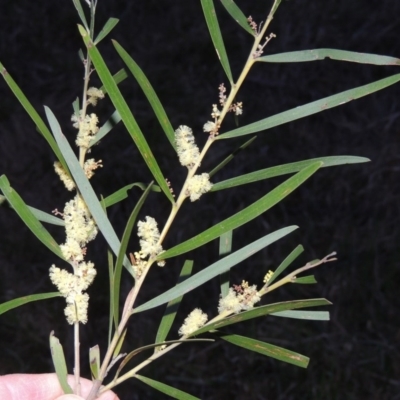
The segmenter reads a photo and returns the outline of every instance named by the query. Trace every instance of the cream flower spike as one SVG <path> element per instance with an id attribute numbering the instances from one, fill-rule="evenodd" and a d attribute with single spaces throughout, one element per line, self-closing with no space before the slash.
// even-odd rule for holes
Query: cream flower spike
<path id="1" fill-rule="evenodd" d="M 141 249 L 139 253 L 140 253 L 140 258 L 144 258 L 148 256 L 157 255 L 163 251 L 162 246 L 158 244 L 160 237 L 160 233 L 157 226 L 157 223 L 153 217 L 146 216 L 146 221 L 138 221 L 138 235 L 141 239 L 140 240 L 140 245 Z"/>
<path id="2" fill-rule="evenodd" d="M 187 194 L 192 202 L 198 200 L 201 196 L 201 195 L 210 191 L 213 185 L 212 184 L 209 180 L 209 174 L 205 173 L 200 174 L 202 175 L 195 175 L 191 178 L 189 179 L 187 189 Z"/>
<path id="3" fill-rule="evenodd" d="M 54 169 L 57 174 L 67 189 L 67 190 L 72 191 L 76 187 L 74 182 L 67 173 L 60 162 L 56 161 L 55 163 L 54 161 Z"/>
<path id="4" fill-rule="evenodd" d="M 254 307 L 254 304 L 261 300 L 260 294 L 258 293 L 256 285 L 249 286 L 247 282 L 243 281 L 241 285 L 235 285 L 229 289 L 228 295 L 220 299 L 218 308 L 218 312 L 221 314 L 222 312 L 237 313 L 244 310 L 248 310 Z"/>
<path id="5" fill-rule="evenodd" d="M 184 125 L 180 125 L 178 129 L 175 130 L 175 142 L 177 147 L 177 151 L 180 163 L 184 166 L 191 168 L 197 163 L 200 157 L 200 153 L 199 149 L 195 143 L 194 137 L 191 128 Z"/>
<path id="6" fill-rule="evenodd" d="M 207 314 L 203 313 L 201 309 L 197 308 L 196 307 L 188 316 L 184 321 L 183 325 L 181 327 L 178 332 L 180 336 L 188 336 L 203 326 L 207 322 L 208 318 Z"/>

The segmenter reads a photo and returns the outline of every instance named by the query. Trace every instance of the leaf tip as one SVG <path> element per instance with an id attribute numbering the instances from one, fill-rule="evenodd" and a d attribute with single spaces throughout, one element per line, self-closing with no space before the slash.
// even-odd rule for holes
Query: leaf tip
<path id="1" fill-rule="evenodd" d="M 86 37 L 87 36 L 87 32 L 86 30 L 82 25 L 78 24 L 77 23 L 78 29 L 82 37 Z"/>

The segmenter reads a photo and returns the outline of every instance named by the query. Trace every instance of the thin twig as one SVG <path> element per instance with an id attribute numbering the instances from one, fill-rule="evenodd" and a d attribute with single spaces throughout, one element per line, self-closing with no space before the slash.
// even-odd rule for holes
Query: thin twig
<path id="1" fill-rule="evenodd" d="M 74 393 L 79 396 L 80 396 L 80 349 L 79 328 L 79 321 L 75 321 L 77 322 L 74 322 L 74 368 L 75 384 L 75 388 Z"/>

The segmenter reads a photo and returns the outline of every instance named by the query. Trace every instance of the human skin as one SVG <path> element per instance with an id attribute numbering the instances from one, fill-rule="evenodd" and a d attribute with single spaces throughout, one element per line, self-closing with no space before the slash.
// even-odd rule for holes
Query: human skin
<path id="1" fill-rule="evenodd" d="M 89 394 L 92 386 L 92 382 L 81 377 L 81 393 L 82 397 L 74 395 L 64 395 L 57 378 L 56 374 L 12 374 L 10 375 L 0 376 L 0 399 L 15 400 L 80 400 Z M 108 391 L 102 395 L 96 400 L 120 400 L 112 391 Z M 72 388 L 74 384 L 74 377 L 69 375 L 68 381 Z"/>

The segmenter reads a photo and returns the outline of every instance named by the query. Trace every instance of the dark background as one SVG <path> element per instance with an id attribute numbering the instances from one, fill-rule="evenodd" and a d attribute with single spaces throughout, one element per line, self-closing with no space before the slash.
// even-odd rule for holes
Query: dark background
<path id="1" fill-rule="evenodd" d="M 399 118 L 398 85 L 346 105 L 257 134 L 257 141 L 214 178 L 214 182 L 258 169 L 320 156 L 357 155 L 371 158 L 371 163 L 323 169 L 272 210 L 234 232 L 234 250 L 274 230 L 294 224 L 301 228 L 233 269 L 232 282 L 260 283 L 268 269 L 274 269 L 299 242 L 306 250 L 295 266 L 337 250 L 340 261 L 319 268 L 316 272 L 318 285 L 285 287 L 262 303 L 324 296 L 332 302 L 330 322 L 299 321 L 268 317 L 233 326 L 228 331 L 267 341 L 311 357 L 307 371 L 221 342 L 183 346 L 144 370 L 142 374 L 177 387 L 203 399 L 400 399 L 399 248 Z M 218 85 L 226 80 L 210 40 L 199 1 L 119 1 L 99 0 L 97 19 L 100 28 L 111 15 L 121 22 L 99 47 L 113 73 L 124 66 L 108 40 L 116 38 L 144 70 L 158 94 L 174 127 L 184 124 L 193 127 L 199 145 L 207 139 L 201 128 L 209 118 L 212 103 L 217 103 Z M 44 104 L 53 110 L 72 142 L 75 133 L 70 122 L 72 100 L 81 95 L 83 70 L 76 52 L 82 42 L 75 25 L 79 21 L 71 1 L 41 2 L 0 0 L 0 59 L 42 116 Z M 268 44 L 265 54 L 326 47 L 400 57 L 400 3 L 393 0 L 283 1 L 269 30 L 278 36 Z M 240 125 L 397 73 L 397 67 L 383 67 L 326 60 L 299 64 L 256 64 L 237 98 L 245 103 Z M 52 170 L 54 156 L 4 82 L 0 81 L 0 170 L 28 204 L 49 212 L 71 198 Z M 64 299 L 57 299 L 21 307 L 0 317 L 0 373 L 52 371 L 47 337 L 52 329 L 64 345 L 72 372 L 72 330 L 63 317 Z M 58 260 L 27 230 L 12 209 L 0 209 L 0 301 L 5 301 L 28 294 L 52 291 L 47 269 Z M 185 205 L 165 244 L 166 248 L 199 232 L 247 206 L 284 179 L 280 178 L 206 195 L 198 202 Z M 149 182 L 151 178 L 125 129 L 119 125 L 93 151 L 93 157 L 103 159 L 104 166 L 91 181 L 99 193 L 107 195 L 127 184 L 138 181 Z M 133 77 L 120 85 L 163 170 L 177 193 L 186 173 L 179 164 Z M 88 259 L 95 260 L 100 274 L 89 292 L 91 296 L 89 322 L 82 330 L 82 353 L 85 374 L 88 347 L 99 343 L 104 354 L 107 331 L 107 274 L 104 240 L 100 237 L 90 247 Z M 216 4 L 234 76 L 237 77 L 251 47 L 251 38 Z M 126 351 L 153 341 L 163 306 L 139 315 L 130 323 Z M 212 281 L 185 298 L 173 332 L 177 331 L 184 317 L 196 306 L 215 316 L 218 299 L 218 281 Z M 140 302 L 173 286 L 184 259 L 179 258 L 151 271 Z M 158 399 L 167 398 L 132 379 L 116 389 L 122 399 Z M 216 142 L 203 163 L 203 171 L 208 171 L 246 139 Z M 128 199 L 108 211 L 120 235 L 125 221 L 141 193 L 135 188 Z M 152 194 L 141 217 L 150 214 L 163 224 L 170 206 L 160 195 Z M 190 254 L 197 272 L 217 259 L 218 245 L 214 243 Z M 258 22 L 265 19 L 272 1 L 237 1 L 239 7 Z M 112 112 L 108 98 L 95 111 L 104 118 Z M 61 244 L 65 237 L 60 229 L 48 227 Z M 123 283 L 123 293 L 129 289 L 131 282 L 127 275 Z M 226 119 L 225 131 L 235 126 L 231 117 Z M 138 249 L 133 241 L 129 251 Z"/>

